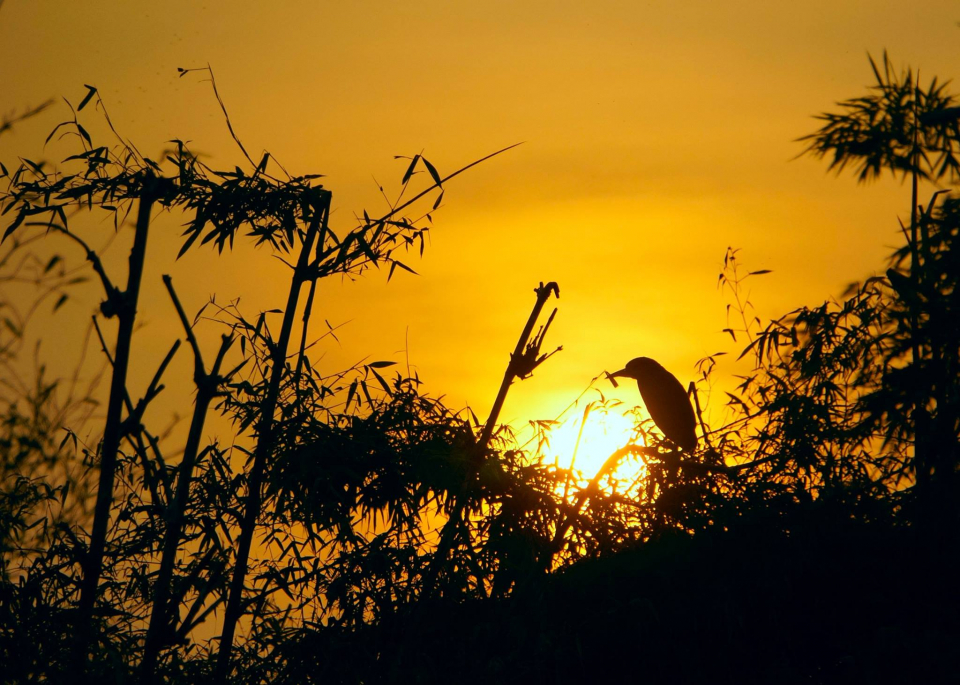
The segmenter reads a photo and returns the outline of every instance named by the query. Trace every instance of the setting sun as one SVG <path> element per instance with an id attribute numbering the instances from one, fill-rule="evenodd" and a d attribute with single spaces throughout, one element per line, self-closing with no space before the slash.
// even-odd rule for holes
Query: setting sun
<path id="1" fill-rule="evenodd" d="M 625 416 L 623 406 L 607 407 L 591 402 L 580 415 L 573 415 L 559 423 L 549 434 L 549 445 L 544 447 L 544 461 L 553 461 L 561 468 L 576 468 L 587 478 L 592 478 L 614 452 L 636 439 L 633 419 L 629 414 Z"/>

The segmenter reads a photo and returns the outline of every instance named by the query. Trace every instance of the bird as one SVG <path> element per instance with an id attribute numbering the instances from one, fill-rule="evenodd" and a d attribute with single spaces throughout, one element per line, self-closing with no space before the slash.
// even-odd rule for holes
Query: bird
<path id="1" fill-rule="evenodd" d="M 612 379 L 616 377 L 628 377 L 636 380 L 643 401 L 656 426 L 660 429 L 666 438 L 687 453 L 695 452 L 697 446 L 696 419 L 687 393 L 677 378 L 656 361 L 647 357 L 639 357 L 629 361 L 623 369 L 608 376 Z"/>

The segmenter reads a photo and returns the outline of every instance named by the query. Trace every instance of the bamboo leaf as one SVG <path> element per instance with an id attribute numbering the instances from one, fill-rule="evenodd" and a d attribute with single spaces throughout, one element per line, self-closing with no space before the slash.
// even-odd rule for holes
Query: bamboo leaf
<path id="1" fill-rule="evenodd" d="M 196 230 L 190 235 L 179 250 L 176 258 L 178 259 L 185 254 L 200 235 L 202 230 Z"/>
<path id="2" fill-rule="evenodd" d="M 14 232 L 23 222 L 27 213 L 21 210 L 16 217 L 13 222 L 5 231 L 3 235 L 0 239 L 0 243 L 4 242 L 8 236 Z"/>
<path id="3" fill-rule="evenodd" d="M 370 366 L 370 370 L 380 384 L 383 389 L 388 395 L 392 396 L 393 394 L 389 386 L 386 382 L 384 378 L 374 369 L 372 363 Z"/>
<path id="4" fill-rule="evenodd" d="M 372 407 L 374 403 L 370 394 L 367 384 L 365 380 L 360 381 L 360 386 L 365 397 L 368 403 L 368 406 Z"/>
<path id="5" fill-rule="evenodd" d="M 86 89 L 87 87 L 87 92 L 77 108 L 78 112 L 83 110 L 85 106 L 89 103 L 93 96 L 97 93 L 97 89 L 95 87 L 85 84 Z"/>
<path id="6" fill-rule="evenodd" d="M 391 274 L 394 266 L 398 267 L 415 275 L 419 275 L 416 271 L 399 261 L 393 259 L 391 267 Z"/>
<path id="7" fill-rule="evenodd" d="M 349 409 L 352 400 L 356 392 L 358 384 L 358 380 L 355 379 L 351 384 L 348 390 L 348 393 L 345 408 Z"/>
<path id="8" fill-rule="evenodd" d="M 408 183 L 414 172 L 415 167 L 420 157 L 419 153 L 413 157 L 413 158 L 404 175 L 403 175 L 401 183 L 405 185 Z"/>
<path id="9" fill-rule="evenodd" d="M 430 174 L 436 185 L 442 188 L 442 181 L 440 176 L 436 169 L 426 158 L 422 158 L 422 160 L 427 169 Z"/>
<path id="10" fill-rule="evenodd" d="M 91 137 L 85 129 L 81 124 L 77 123 L 76 126 L 79 133 L 88 144 L 92 145 Z"/>

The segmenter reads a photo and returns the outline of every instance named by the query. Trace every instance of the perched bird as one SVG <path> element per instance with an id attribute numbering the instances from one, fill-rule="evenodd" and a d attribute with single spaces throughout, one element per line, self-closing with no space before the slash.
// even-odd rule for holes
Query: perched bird
<path id="1" fill-rule="evenodd" d="M 618 377 L 628 377 L 636 380 L 643 401 L 656 426 L 662 431 L 665 437 L 688 453 L 694 452 L 697 446 L 696 419 L 688 396 L 678 379 L 652 358 L 639 357 L 628 362 L 625 368 L 608 376 L 612 379 Z"/>

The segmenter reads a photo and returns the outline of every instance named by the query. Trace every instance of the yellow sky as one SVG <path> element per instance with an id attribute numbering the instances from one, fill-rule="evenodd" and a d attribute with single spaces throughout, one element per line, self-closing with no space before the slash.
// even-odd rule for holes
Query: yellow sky
<path id="1" fill-rule="evenodd" d="M 409 262 L 421 276 L 370 274 L 357 283 L 324 283 L 316 320 L 347 324 L 326 351 L 329 371 L 366 356 L 404 361 L 404 345 L 430 391 L 486 415 L 540 280 L 559 281 L 561 310 L 546 345 L 565 349 L 511 393 L 503 419 L 550 418 L 577 396 L 600 370 L 618 368 L 632 356 L 652 356 L 687 382 L 697 358 L 730 347 L 724 333 L 724 300 L 715 285 L 726 246 L 740 246 L 747 267 L 773 269 L 751 292 L 761 315 L 776 315 L 802 303 L 815 304 L 880 268 L 908 199 L 904 187 L 889 181 L 859 188 L 851 177 L 834 178 L 814 159 L 791 160 L 802 147 L 792 140 L 815 129 L 812 115 L 862 91 L 871 77 L 865 54 L 889 50 L 894 61 L 946 79 L 959 73 L 960 8 L 954 0 L 771 2 L 767 0 L 710 1 L 466 2 L 448 0 L 389 2 L 198 2 L 6 0 L 0 10 L 0 107 L 5 113 L 61 95 L 77 104 L 89 83 L 99 88 L 117 127 L 147 155 L 158 155 L 166 140 L 179 136 L 225 167 L 239 161 L 209 89 L 198 77 L 177 78 L 176 67 L 212 66 L 238 132 L 253 155 L 267 148 L 293 173 L 326 173 L 340 228 L 351 227 L 353 211 L 384 209 L 372 177 L 394 188 L 404 167 L 391 156 L 423 151 L 442 173 L 519 140 L 524 145 L 461 176 L 449 189 L 425 258 Z M 197 251 L 173 266 L 176 221 L 154 235 L 144 331 L 137 343 L 159 358 L 175 334 L 158 274 L 172 272 L 192 311 L 214 291 L 224 301 L 241 295 L 249 310 L 282 306 L 286 282 L 266 253 L 241 250 L 232 257 Z M 67 112 L 64 107 L 36 118 L 0 140 L 0 160 L 39 155 L 42 139 Z M 94 292 L 66 315 L 81 323 L 98 301 Z M 623 386 L 613 395 L 636 402 L 636 388 Z"/>

